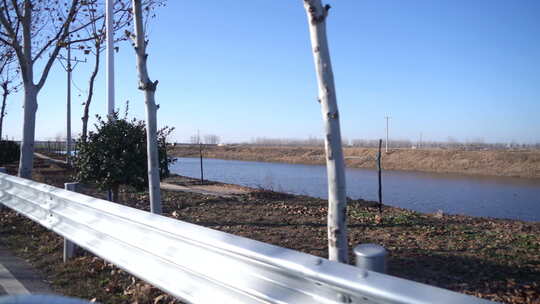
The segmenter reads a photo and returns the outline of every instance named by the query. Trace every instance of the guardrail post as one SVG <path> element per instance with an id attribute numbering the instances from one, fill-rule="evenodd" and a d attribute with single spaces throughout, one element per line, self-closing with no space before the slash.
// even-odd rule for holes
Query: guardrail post
<path id="1" fill-rule="evenodd" d="M 63 256 L 63 260 L 64 264 L 66 262 L 71 258 L 75 256 L 76 244 L 65 238 L 64 239 Z M 65 183 L 65 190 L 76 192 L 78 187 L 79 183 L 74 182 L 72 183 Z"/>
<path id="2" fill-rule="evenodd" d="M 386 263 L 388 253 L 386 249 L 380 245 L 374 244 L 360 244 L 353 249 L 354 253 L 356 257 L 356 266 L 360 268 L 381 273 L 386 273 L 387 267 L 387 261 Z"/>

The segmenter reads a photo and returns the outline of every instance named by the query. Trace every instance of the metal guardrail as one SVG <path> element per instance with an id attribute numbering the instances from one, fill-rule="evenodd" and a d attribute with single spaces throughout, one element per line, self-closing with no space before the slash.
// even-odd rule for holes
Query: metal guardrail
<path id="1" fill-rule="evenodd" d="M 23 215 L 70 240 L 78 245 L 157 287 L 183 300 L 194 303 L 340 303 L 396 304 L 401 303 L 417 304 L 438 303 L 494 303 L 485 300 L 414 282 L 334 262 L 307 254 L 210 229 L 43 184 L 0 173 L 0 202 Z"/>

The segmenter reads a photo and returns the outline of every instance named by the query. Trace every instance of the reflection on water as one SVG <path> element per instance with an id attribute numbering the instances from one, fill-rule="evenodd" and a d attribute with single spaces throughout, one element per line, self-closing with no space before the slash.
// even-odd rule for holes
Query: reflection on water
<path id="1" fill-rule="evenodd" d="M 540 221 L 540 179 L 528 179 L 501 177 L 467 176 L 463 175 L 399 171 L 383 171 L 383 200 L 385 204 L 426 212 L 434 212 L 440 209 L 447 213 L 517 219 L 532 221 Z M 204 159 L 205 179 L 256 187 L 261 187 L 273 190 L 319 197 L 327 198 L 326 167 L 318 165 L 305 165 L 210 159 Z M 377 172 L 373 170 L 348 168 L 346 172 L 347 188 L 347 195 L 352 198 L 361 198 L 375 201 L 377 197 Z M 193 177 L 200 177 L 199 158 L 178 158 L 177 162 L 170 167 L 172 173 Z"/>

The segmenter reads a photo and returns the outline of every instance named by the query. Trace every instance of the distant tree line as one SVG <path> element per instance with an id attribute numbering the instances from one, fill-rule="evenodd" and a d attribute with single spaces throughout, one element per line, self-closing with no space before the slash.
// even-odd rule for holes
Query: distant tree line
<path id="1" fill-rule="evenodd" d="M 524 149 L 536 149 L 540 150 L 540 143 L 529 144 L 512 142 L 508 143 L 488 143 L 473 141 L 467 141 L 463 142 L 457 141 L 430 141 L 416 142 L 409 140 L 392 140 L 388 143 L 390 148 L 399 149 L 451 149 L 474 150 L 501 150 Z M 311 137 L 307 139 L 289 138 L 271 138 L 259 137 L 246 142 L 230 143 L 233 144 L 239 144 L 265 146 L 295 146 L 322 147 L 325 141 L 319 138 Z M 174 144 L 198 144 L 215 145 L 221 143 L 221 137 L 216 135 L 212 135 L 191 136 L 188 142 L 178 142 Z M 377 148 L 379 139 L 342 139 L 343 146 L 356 147 Z M 56 143 L 58 147 L 58 151 L 64 151 L 65 147 L 65 136 L 58 135 L 47 140 L 36 141 L 36 146 Z"/>
<path id="2" fill-rule="evenodd" d="M 250 143 L 254 145 L 269 146 L 324 146 L 324 140 L 320 138 L 312 137 L 305 139 L 283 138 L 276 138 L 258 137 L 253 139 Z"/>
<path id="3" fill-rule="evenodd" d="M 463 142 L 452 139 L 445 141 L 416 141 L 416 142 L 409 140 L 389 140 L 389 148 L 394 148 L 425 149 L 450 149 L 473 150 L 497 150 L 520 149 L 540 149 L 540 143 L 529 144 L 512 142 L 510 143 L 487 143 L 480 140 L 463 141 Z M 374 148 L 378 146 L 378 140 L 373 140 L 355 139 L 351 141 L 351 145 L 355 147 L 369 147 Z"/>
<path id="4" fill-rule="evenodd" d="M 540 149 L 540 143 L 529 144 L 512 142 L 508 143 L 487 143 L 480 139 L 464 141 L 459 141 L 451 137 L 444 141 L 423 141 L 401 140 L 389 140 L 389 148 L 410 149 L 452 149 L 475 150 L 496 150 L 519 149 Z M 244 144 L 264 146 L 324 146 L 324 140 L 316 137 L 308 137 L 307 139 L 293 138 L 277 138 L 257 137 Z M 378 147 L 379 139 L 351 139 L 343 138 L 341 143 L 345 146 L 373 148 Z"/>
<path id="5" fill-rule="evenodd" d="M 189 142 L 189 143 L 194 144 L 199 144 L 216 145 L 220 143 L 220 137 L 214 134 L 210 134 L 204 135 L 196 134 L 192 136 L 191 135 Z"/>

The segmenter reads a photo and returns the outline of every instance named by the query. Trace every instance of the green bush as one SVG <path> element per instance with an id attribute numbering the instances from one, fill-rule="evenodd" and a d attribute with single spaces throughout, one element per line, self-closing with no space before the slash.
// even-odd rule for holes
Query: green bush
<path id="1" fill-rule="evenodd" d="M 130 185 L 140 192 L 148 187 L 147 162 L 146 131 L 144 121 L 119 119 L 116 112 L 115 119 L 104 121 L 99 117 L 96 125 L 96 132 L 90 132 L 86 142 L 78 141 L 76 147 L 77 152 L 73 159 L 73 163 L 77 172 L 76 179 L 80 182 L 90 182 L 95 184 L 102 190 L 113 190 L 113 200 L 117 201 L 119 185 Z M 166 137 L 173 129 L 165 128 L 158 131 L 158 142 L 160 173 L 161 178 L 168 176 L 169 172 L 168 167 L 172 160 L 168 158 L 165 152 L 166 148 Z"/>
<path id="2" fill-rule="evenodd" d="M 20 149 L 19 144 L 13 141 L 8 141 L 2 140 L 4 141 L 0 141 L 0 165 L 14 162 L 18 160 L 20 156 Z"/>

